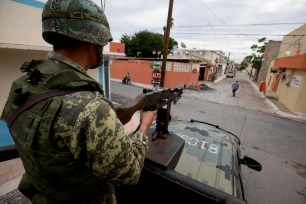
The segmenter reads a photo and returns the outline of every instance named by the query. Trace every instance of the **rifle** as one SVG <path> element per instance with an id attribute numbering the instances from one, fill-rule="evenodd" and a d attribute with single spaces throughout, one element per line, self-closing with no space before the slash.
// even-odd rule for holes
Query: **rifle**
<path id="1" fill-rule="evenodd" d="M 152 138 L 154 140 L 159 137 L 159 138 L 166 139 L 169 135 L 168 129 L 168 125 L 171 119 L 170 110 L 171 112 L 171 103 L 176 104 L 181 97 L 183 93 L 183 88 L 173 88 L 175 89 L 168 88 L 170 89 L 155 90 L 147 89 L 143 89 L 143 94 L 137 96 L 135 100 L 131 104 L 120 106 L 114 109 L 120 121 L 124 124 L 131 120 L 131 118 L 137 110 L 152 111 L 157 110 L 157 115 L 156 120 L 157 126 Z M 163 107 L 167 105 L 167 108 L 163 108 Z"/>
<path id="2" fill-rule="evenodd" d="M 127 105 L 123 105 L 115 107 L 115 111 L 118 117 L 122 124 L 125 124 L 130 121 L 135 112 L 139 110 L 152 111 L 157 110 L 157 117 L 156 122 L 157 124 L 155 132 L 153 134 L 152 139 L 154 140 L 159 137 L 164 139 L 169 136 L 168 128 L 168 124 L 171 119 L 170 111 L 172 101 L 175 105 L 180 98 L 183 92 L 183 88 L 177 88 L 173 89 L 169 89 L 157 90 L 143 89 L 143 93 L 137 96 L 133 102 Z M 9 146 L 0 147 L 0 162 L 12 159 L 19 157 L 17 150 L 14 144 Z M 167 109 L 162 108 L 167 104 Z"/>
<path id="3" fill-rule="evenodd" d="M 142 94 L 136 97 L 136 99 L 130 104 L 126 106 L 120 106 L 115 109 L 118 117 L 123 124 L 129 121 L 133 115 L 137 110 L 141 110 L 150 111 L 157 110 L 156 122 L 156 126 L 152 125 L 148 132 L 148 137 L 151 133 L 151 137 L 149 139 L 149 146 L 147 156 L 146 154 L 145 164 L 152 165 L 156 167 L 160 168 L 164 170 L 171 169 L 173 170 L 177 164 L 184 147 L 184 140 L 173 133 L 169 133 L 168 128 L 169 123 L 171 119 L 170 111 L 172 102 L 176 104 L 181 97 L 183 93 L 183 88 L 177 88 L 173 89 L 153 90 L 144 89 Z"/>

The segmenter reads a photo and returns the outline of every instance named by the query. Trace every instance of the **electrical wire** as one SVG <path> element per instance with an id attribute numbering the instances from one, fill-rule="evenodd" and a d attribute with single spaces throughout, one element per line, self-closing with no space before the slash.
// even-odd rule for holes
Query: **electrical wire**
<path id="1" fill-rule="evenodd" d="M 232 25 L 215 25 L 211 24 L 207 25 L 191 25 L 187 26 L 189 25 L 183 26 L 185 25 L 181 26 L 175 26 L 173 27 L 184 28 L 195 28 L 199 27 L 201 28 L 210 26 L 215 27 L 233 26 L 262 26 L 269 26 L 286 25 L 296 25 L 305 24 L 303 23 L 272 23 L 274 24 L 270 23 L 263 23 L 259 24 L 242 24 L 238 25 L 240 24 Z"/>

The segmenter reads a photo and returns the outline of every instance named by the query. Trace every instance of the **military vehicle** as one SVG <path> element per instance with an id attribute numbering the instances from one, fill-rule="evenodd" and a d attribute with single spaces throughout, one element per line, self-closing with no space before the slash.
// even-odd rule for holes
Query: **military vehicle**
<path id="1" fill-rule="evenodd" d="M 244 193 L 242 178 L 241 165 L 247 165 L 248 167 L 257 171 L 261 171 L 261 166 L 258 162 L 247 156 L 241 157 L 239 138 L 233 134 L 220 128 L 219 126 L 195 120 L 181 120 L 171 121 L 171 103 L 177 104 L 183 93 L 183 88 L 175 88 L 177 89 L 144 90 L 142 96 L 129 105 L 114 107 L 120 119 L 124 125 L 137 110 L 157 110 L 157 115 L 155 123 L 151 127 L 148 134 L 149 138 L 149 148 L 141 176 L 137 185 L 125 187 L 117 187 L 116 191 L 118 203 L 171 203 L 175 202 L 202 203 L 242 204 L 248 203 Z M 13 145 L 5 148 L 0 148 L 1 157 L 1 161 L 19 156 Z"/>
<path id="2" fill-rule="evenodd" d="M 182 94 L 182 90 L 175 90 L 154 99 L 150 98 L 150 106 L 154 106 L 159 101 L 166 101 L 166 103 L 160 103 L 158 109 L 156 123 L 151 126 L 148 136 L 150 137 L 149 150 L 145 162 L 142 174 L 137 185 L 129 187 L 117 187 L 118 203 L 170 203 L 174 202 L 203 203 L 247 203 L 242 182 L 241 164 L 257 171 L 261 171 L 261 164 L 246 155 L 241 159 L 240 145 L 240 141 L 237 136 L 215 125 L 195 120 L 183 121 L 184 120 L 171 121 L 170 109 L 171 111 L 171 102 L 176 104 Z M 180 93 L 172 97 L 168 95 L 176 92 Z"/>

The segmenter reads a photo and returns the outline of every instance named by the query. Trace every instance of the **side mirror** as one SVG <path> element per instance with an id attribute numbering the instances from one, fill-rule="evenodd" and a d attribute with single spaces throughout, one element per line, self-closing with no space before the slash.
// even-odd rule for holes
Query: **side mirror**
<path id="1" fill-rule="evenodd" d="M 260 163 L 253 159 L 247 156 L 244 156 L 243 159 L 240 159 L 241 164 L 243 164 L 254 170 L 259 171 L 263 170 L 262 169 L 262 167 Z"/>

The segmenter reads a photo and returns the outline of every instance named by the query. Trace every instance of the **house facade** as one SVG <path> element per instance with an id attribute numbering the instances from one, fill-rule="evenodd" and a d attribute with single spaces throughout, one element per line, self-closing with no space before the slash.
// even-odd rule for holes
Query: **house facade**
<path id="1" fill-rule="evenodd" d="M 212 81 L 216 80 L 226 74 L 226 70 L 228 61 L 225 57 L 225 55 L 222 51 L 218 50 L 213 50 L 193 49 L 180 49 L 177 51 L 173 53 L 175 54 L 171 54 L 166 58 L 170 59 L 183 60 L 187 60 L 191 63 L 198 63 L 200 67 L 199 72 L 199 81 Z"/>
<path id="2" fill-rule="evenodd" d="M 303 116 L 306 116 L 306 23 L 304 25 L 291 32 L 284 37 L 279 50 L 278 55 L 274 63 L 273 67 L 271 67 L 270 72 L 274 72 L 273 74 L 277 79 L 277 85 L 271 86 L 271 89 L 275 91 L 279 101 L 287 107 L 294 112 Z M 267 79 L 268 84 L 270 79 L 269 75 Z"/>

